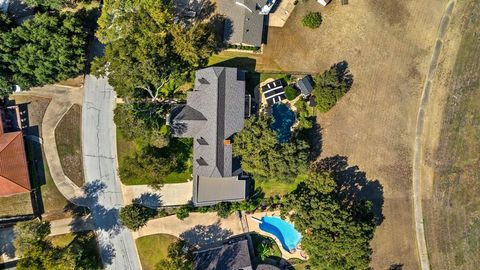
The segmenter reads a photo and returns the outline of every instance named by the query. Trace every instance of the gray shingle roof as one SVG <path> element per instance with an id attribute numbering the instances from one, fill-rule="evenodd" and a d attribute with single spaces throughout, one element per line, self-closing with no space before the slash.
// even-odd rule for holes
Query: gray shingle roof
<path id="1" fill-rule="evenodd" d="M 243 44 L 257 46 L 261 46 L 263 36 L 264 16 L 259 14 L 258 7 L 264 6 L 267 0 L 218 0 L 219 13 L 223 14 L 227 17 L 225 24 L 225 39 L 228 43 L 235 44 Z"/>
<path id="2" fill-rule="evenodd" d="M 313 83 L 312 79 L 310 75 L 308 75 L 300 79 L 296 84 L 297 88 L 299 89 L 304 96 L 306 96 L 310 95 L 313 89 Z"/>
<path id="3" fill-rule="evenodd" d="M 244 72 L 235 68 L 217 67 L 212 67 L 196 71 L 195 85 L 194 90 L 187 94 L 187 104 L 172 111 L 170 123 L 176 136 L 181 137 L 194 137 L 193 152 L 193 179 L 201 183 L 203 178 L 197 177 L 217 178 L 221 179 L 233 176 L 235 170 L 235 174 L 241 173 L 232 164 L 232 152 L 231 137 L 242 129 L 244 124 L 244 117 L 245 87 Z M 220 201 L 229 199 L 218 194 Z M 239 196 L 235 194 L 230 200 L 238 200 Z M 194 204 L 198 195 L 194 194 Z M 213 197 L 209 196 L 209 200 L 215 201 Z M 199 190 L 194 187 L 194 193 Z M 226 190 L 231 186 L 225 186 Z"/>
<path id="4" fill-rule="evenodd" d="M 247 270 L 251 270 L 253 269 L 248 246 L 248 240 L 244 239 L 244 240 L 237 241 L 229 244 L 227 243 L 221 246 L 213 248 L 207 250 L 199 251 L 194 253 L 194 270 L 241 270 L 239 269 Z"/>

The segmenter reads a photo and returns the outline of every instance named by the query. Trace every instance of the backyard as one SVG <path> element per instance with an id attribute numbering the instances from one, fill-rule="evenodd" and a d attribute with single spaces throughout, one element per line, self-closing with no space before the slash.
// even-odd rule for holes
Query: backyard
<path id="1" fill-rule="evenodd" d="M 166 234 L 156 234 L 154 235 L 146 236 L 136 239 L 136 243 L 138 252 L 142 266 L 143 270 L 154 270 L 157 263 L 163 259 L 167 258 L 168 254 L 168 246 L 176 240 L 177 238 L 174 236 Z"/>
<path id="2" fill-rule="evenodd" d="M 329 112 L 318 115 L 317 120 L 321 129 L 321 158 L 337 155 L 348 157 L 348 162 L 366 173 L 368 179 L 378 179 L 383 188 L 383 206 L 381 210 L 385 218 L 376 231 L 372 244 L 373 250 L 371 268 L 386 269 L 395 264 L 401 264 L 406 269 L 415 269 L 419 267 L 416 250 L 411 195 L 411 160 L 416 118 L 422 85 L 435 41 L 438 26 L 446 3 L 431 0 L 425 1 L 373 1 L 353 1 L 344 6 L 333 0 L 325 9 L 315 1 L 299 2 L 283 28 L 269 28 L 267 41 L 263 54 L 255 57 L 256 71 L 290 73 L 321 73 L 336 63 L 346 60 L 349 69 L 354 76 L 352 88 Z M 316 29 L 305 29 L 301 23 L 301 18 L 309 11 L 321 11 L 323 20 L 322 25 Z"/>

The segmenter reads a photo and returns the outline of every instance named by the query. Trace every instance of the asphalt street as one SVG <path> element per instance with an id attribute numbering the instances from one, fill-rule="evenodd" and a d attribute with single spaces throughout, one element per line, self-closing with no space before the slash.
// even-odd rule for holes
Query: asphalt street
<path id="1" fill-rule="evenodd" d="M 122 270 L 120 269 L 137 270 L 141 268 L 137 251 L 131 232 L 119 224 L 118 213 L 119 208 L 123 205 L 123 201 L 119 179 L 117 172 L 116 149 L 116 132 L 113 120 L 114 99 L 116 95 L 112 87 L 108 84 L 107 79 L 87 75 L 85 79 L 85 88 L 82 115 L 82 135 L 84 168 L 86 185 L 85 192 L 86 202 L 91 210 L 99 243 L 101 256 L 106 269 Z"/>

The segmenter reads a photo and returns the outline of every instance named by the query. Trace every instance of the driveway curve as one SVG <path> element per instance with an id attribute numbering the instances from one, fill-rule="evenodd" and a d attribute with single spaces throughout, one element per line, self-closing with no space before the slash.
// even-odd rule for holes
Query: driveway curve
<path id="1" fill-rule="evenodd" d="M 417 116 L 415 137 L 414 146 L 412 185 L 413 185 L 413 200 L 416 237 L 417 246 L 422 270 L 429 270 L 430 266 L 425 235 L 422 202 L 422 190 L 421 192 L 422 178 L 421 172 L 424 150 L 423 148 L 424 134 L 425 112 L 429 102 L 433 80 L 438 64 L 439 56 L 443 46 L 444 38 L 448 28 L 456 1 L 454 0 L 450 0 L 448 4 L 439 26 L 435 47 L 432 56 L 422 92 L 420 104 Z"/>

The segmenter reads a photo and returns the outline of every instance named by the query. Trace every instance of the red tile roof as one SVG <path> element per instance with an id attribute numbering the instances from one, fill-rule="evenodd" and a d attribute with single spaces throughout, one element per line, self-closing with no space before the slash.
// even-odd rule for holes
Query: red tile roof
<path id="1" fill-rule="evenodd" d="M 22 132 L 18 131 L 14 132 L 0 134 L 0 196 L 6 196 L 24 192 L 29 192 L 31 188 L 28 171 L 28 167 L 27 162 Z"/>

